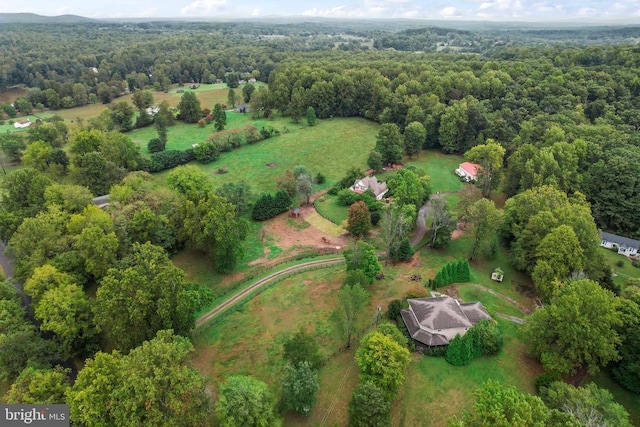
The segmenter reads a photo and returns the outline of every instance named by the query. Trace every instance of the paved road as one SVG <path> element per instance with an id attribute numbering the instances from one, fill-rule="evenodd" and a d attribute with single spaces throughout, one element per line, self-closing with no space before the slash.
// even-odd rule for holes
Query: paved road
<path id="1" fill-rule="evenodd" d="M 302 272 L 313 268 L 340 264 L 345 261 L 343 256 L 338 258 L 334 258 L 312 261 L 292 266 L 273 273 L 255 282 L 245 289 L 237 293 L 217 306 L 213 308 L 198 318 L 195 323 L 197 329 L 235 305 L 254 291 L 259 288 L 275 280 L 275 279 L 295 273 Z"/>
<path id="2" fill-rule="evenodd" d="M 435 199 L 441 199 L 448 195 L 453 193 L 438 193 L 431 196 L 420 209 L 417 216 L 416 225 L 416 230 L 414 235 L 411 241 L 411 246 L 416 246 L 423 238 L 427 231 L 426 220 L 428 216 L 431 206 L 431 201 Z"/>
<path id="3" fill-rule="evenodd" d="M 0 241 L 0 265 L 2 266 L 6 278 L 11 278 L 13 275 L 13 265 L 12 261 L 5 254 L 6 246 L 4 241 Z"/>

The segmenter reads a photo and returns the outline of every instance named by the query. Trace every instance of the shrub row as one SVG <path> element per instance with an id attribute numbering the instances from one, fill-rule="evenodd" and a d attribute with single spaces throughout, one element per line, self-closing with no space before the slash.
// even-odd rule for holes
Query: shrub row
<path id="1" fill-rule="evenodd" d="M 445 359 L 451 364 L 457 366 L 467 365 L 475 358 L 485 355 L 493 355 L 498 353 L 502 347 L 503 343 L 502 334 L 495 322 L 484 318 L 462 336 L 458 335 L 450 342 L 446 350 Z"/>
<path id="2" fill-rule="evenodd" d="M 185 164 L 196 159 L 195 155 L 192 149 L 189 149 L 184 151 L 178 150 L 171 150 L 152 153 L 149 160 L 143 163 L 141 169 L 150 172 L 158 172 L 164 170 L 173 168 L 177 166 Z"/>
<path id="3" fill-rule="evenodd" d="M 270 194 L 262 194 L 253 206 L 252 217 L 254 220 L 261 221 L 272 218 L 279 214 L 288 210 L 291 204 L 291 198 L 285 190 L 280 190 L 274 196 Z"/>
<path id="4" fill-rule="evenodd" d="M 427 284 L 427 287 L 434 289 L 448 285 L 452 283 L 463 283 L 471 281 L 470 272 L 470 267 L 467 260 L 460 260 L 458 261 L 450 262 L 441 269 L 436 275 L 434 279 L 430 279 Z"/>

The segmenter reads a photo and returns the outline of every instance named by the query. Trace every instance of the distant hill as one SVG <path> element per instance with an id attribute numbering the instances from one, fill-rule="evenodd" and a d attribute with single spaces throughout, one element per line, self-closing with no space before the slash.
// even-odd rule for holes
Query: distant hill
<path id="1" fill-rule="evenodd" d="M 80 16 L 74 15 L 45 16 L 32 13 L 0 13 L 0 23 L 77 23 L 96 22 L 96 20 Z"/>

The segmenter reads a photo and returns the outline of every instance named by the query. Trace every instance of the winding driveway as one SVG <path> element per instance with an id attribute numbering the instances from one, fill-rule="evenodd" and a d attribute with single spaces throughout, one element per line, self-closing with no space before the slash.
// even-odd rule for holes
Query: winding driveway
<path id="1" fill-rule="evenodd" d="M 431 201 L 435 199 L 441 199 L 448 195 L 454 193 L 449 192 L 445 193 L 439 193 L 430 196 L 430 197 L 420 209 L 418 212 L 416 223 L 416 230 L 414 235 L 411 241 L 411 246 L 416 246 L 423 238 L 427 231 L 426 220 L 427 217 L 431 208 Z"/>
<path id="2" fill-rule="evenodd" d="M 195 323 L 195 327 L 198 328 L 218 316 L 238 303 L 254 291 L 270 283 L 279 278 L 285 277 L 291 274 L 313 269 L 337 265 L 346 261 L 343 256 L 334 258 L 311 261 L 288 267 L 282 270 L 272 273 L 265 277 L 255 282 L 248 287 L 240 291 L 207 312 L 198 318 Z"/>

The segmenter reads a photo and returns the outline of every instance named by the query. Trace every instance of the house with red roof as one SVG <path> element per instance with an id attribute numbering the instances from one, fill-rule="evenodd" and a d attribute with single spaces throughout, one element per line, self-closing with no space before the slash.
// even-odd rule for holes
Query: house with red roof
<path id="1" fill-rule="evenodd" d="M 473 182 L 477 180 L 477 175 L 480 165 L 474 163 L 468 162 L 464 162 L 459 165 L 455 172 L 459 177 L 467 182 Z"/>

